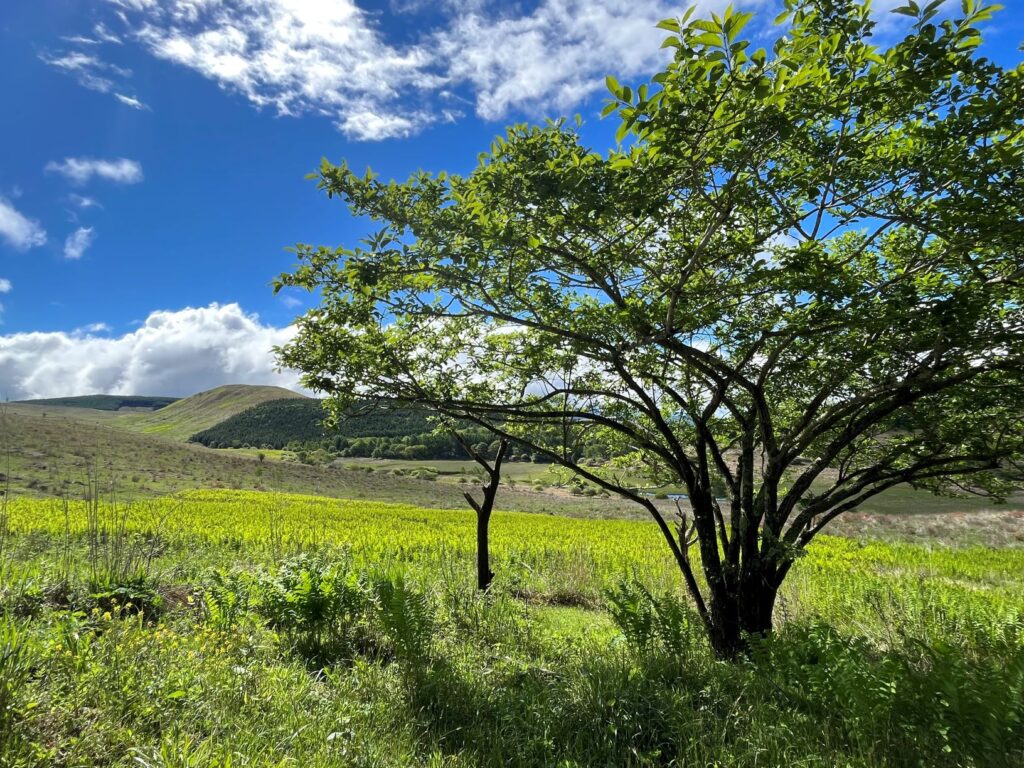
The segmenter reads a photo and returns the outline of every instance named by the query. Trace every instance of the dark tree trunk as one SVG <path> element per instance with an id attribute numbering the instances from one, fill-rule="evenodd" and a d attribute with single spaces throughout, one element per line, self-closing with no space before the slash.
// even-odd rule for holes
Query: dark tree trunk
<path id="1" fill-rule="evenodd" d="M 772 630 L 774 609 L 778 588 L 776 581 L 759 570 L 748 570 L 741 579 L 737 589 L 711 601 L 711 623 L 709 634 L 712 647 L 717 657 L 725 659 L 733 659 L 747 651 L 749 647 L 748 640 L 752 637 L 769 635 Z"/>
<path id="2" fill-rule="evenodd" d="M 493 580 L 494 574 L 489 565 L 489 532 L 490 508 L 485 512 L 481 510 L 477 512 L 477 577 L 479 590 L 484 591 L 488 590 Z"/>
<path id="3" fill-rule="evenodd" d="M 478 588 L 482 591 L 488 590 L 494 577 L 489 564 L 489 524 L 501 476 L 501 466 L 509 445 L 508 440 L 502 440 L 492 465 L 486 458 L 473 451 L 470 447 L 459 435 L 455 436 L 475 461 L 485 468 L 488 476 L 488 482 L 483 488 L 483 498 L 479 503 L 468 491 L 464 495 L 467 501 L 476 513 L 477 555 L 477 576 Z"/>

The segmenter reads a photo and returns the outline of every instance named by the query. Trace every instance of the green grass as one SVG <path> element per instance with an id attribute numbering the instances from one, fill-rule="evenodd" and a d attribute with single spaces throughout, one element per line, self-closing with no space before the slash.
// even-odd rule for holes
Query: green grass
<path id="1" fill-rule="evenodd" d="M 227 385 L 193 395 L 152 413 L 125 415 L 120 425 L 131 430 L 182 441 L 260 403 L 288 398 L 303 398 L 300 394 L 280 387 L 244 385 Z"/>
<path id="2" fill-rule="evenodd" d="M 714 660 L 679 590 L 679 578 L 650 523 L 499 513 L 493 523 L 496 585 L 486 599 L 472 588 L 473 519 L 470 513 L 302 496 L 204 491 L 117 507 L 14 498 L 0 508 L 10 528 L 0 558 L 0 736 L 0 766 L 39 766 L 440 766 L 691 766 L 1016 767 L 1024 760 L 1024 551 L 870 544 L 825 536 L 799 561 L 781 599 L 777 638 L 755 645 L 751 659 L 732 665 Z"/>
<path id="3" fill-rule="evenodd" d="M 123 498 L 147 498 L 189 489 L 210 488 L 241 489 L 309 493 L 340 498 L 369 499 L 454 509 L 466 509 L 463 492 L 472 486 L 398 476 L 390 473 L 300 464 L 283 452 L 263 451 L 265 458 L 261 463 L 258 450 L 214 450 L 153 434 L 139 433 L 123 428 L 122 418 L 111 412 L 9 405 L 0 414 L 0 485 L 10 476 L 11 489 L 18 495 L 83 497 L 91 476 L 98 478 L 106 489 L 114 488 Z M 617 499 L 585 499 L 506 489 L 499 496 L 498 508 L 550 514 L 597 517 L 642 517 L 636 506 Z"/>
<path id="4" fill-rule="evenodd" d="M 180 398 L 137 396 L 107 395 L 94 395 L 57 398 L 39 399 L 20 401 L 24 404 L 43 407 L 64 407 L 110 411 L 115 411 L 136 409 L 147 410 L 162 408 L 178 400 Z"/>

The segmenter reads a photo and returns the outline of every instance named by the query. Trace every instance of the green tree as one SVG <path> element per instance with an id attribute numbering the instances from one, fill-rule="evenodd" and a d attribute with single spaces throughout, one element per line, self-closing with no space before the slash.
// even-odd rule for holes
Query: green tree
<path id="1" fill-rule="evenodd" d="M 467 176 L 417 174 L 405 183 L 387 182 L 323 161 L 319 187 L 382 226 L 357 248 L 298 247 L 299 264 L 278 283 L 322 291 L 322 303 L 299 320 L 299 333 L 279 356 L 342 408 L 354 393 L 438 407 L 644 506 L 660 527 L 719 655 L 732 656 L 744 647 L 744 633 L 768 633 L 778 589 L 800 552 L 832 518 L 901 483 L 943 492 L 1008 493 L 1022 448 L 1024 387 L 1023 65 L 1009 71 L 978 55 L 979 26 L 995 9 L 967 0 L 954 19 L 938 19 L 939 1 L 897 9 L 908 18 L 904 37 L 887 48 L 874 43 L 868 4 L 845 0 L 787 0 L 780 35 L 768 52 L 740 37 L 750 13 L 663 21 L 675 58 L 650 82 L 634 89 L 608 78 L 621 146 L 603 155 L 584 146 L 577 128 L 564 122 L 510 128 Z M 690 507 L 675 528 L 643 491 L 581 466 L 582 447 L 594 441 L 628 453 L 685 488 Z"/>

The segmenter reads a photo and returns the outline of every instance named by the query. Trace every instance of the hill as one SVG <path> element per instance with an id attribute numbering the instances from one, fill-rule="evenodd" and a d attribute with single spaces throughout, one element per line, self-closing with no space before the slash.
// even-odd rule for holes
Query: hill
<path id="1" fill-rule="evenodd" d="M 211 447 L 240 447 L 246 445 L 279 449 L 294 443 L 310 444 L 337 437 L 349 439 L 364 438 L 402 438 L 430 433 L 433 428 L 425 411 L 406 408 L 381 408 L 364 411 L 358 410 L 329 432 L 324 426 L 323 422 L 327 414 L 320 400 L 290 398 L 265 402 L 252 407 L 192 436 L 190 440 Z"/>
<path id="2" fill-rule="evenodd" d="M 209 450 L 203 446 L 124 429 L 122 415 L 100 421 L 88 415 L 103 412 L 12 404 L 0 410 L 0 493 L 9 489 L 11 497 L 33 496 L 83 498 L 90 474 L 98 476 L 104 488 L 116 487 L 118 497 L 124 500 L 159 496 L 183 490 L 219 488 L 314 494 L 338 498 L 417 504 L 436 508 L 467 509 L 463 493 L 467 486 L 358 467 L 326 466 L 258 457 L 254 452 Z M 504 489 L 499 502 L 500 509 L 591 517 L 642 517 L 636 505 L 614 499 L 589 498 L 585 499 L 520 490 Z"/>
<path id="3" fill-rule="evenodd" d="M 256 405 L 272 400 L 291 399 L 307 400 L 305 396 L 280 387 L 247 385 L 226 385 L 190 396 L 152 413 L 125 416 L 119 425 L 133 431 L 157 435 L 183 441 L 190 437 Z"/>
<path id="4" fill-rule="evenodd" d="M 179 398 L 168 397 L 129 396 L 96 394 L 84 396 L 24 400 L 18 402 L 25 405 L 90 409 L 108 411 L 116 411 L 128 409 L 138 409 L 159 410 L 179 400 Z"/>

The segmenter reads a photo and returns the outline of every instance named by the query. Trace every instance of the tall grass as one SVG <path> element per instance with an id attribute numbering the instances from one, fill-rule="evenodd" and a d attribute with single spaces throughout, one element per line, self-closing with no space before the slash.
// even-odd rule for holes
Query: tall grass
<path id="1" fill-rule="evenodd" d="M 15 649 L 0 659 L 0 693 L 8 720 L 0 724 L 0 766 L 431 766 L 850 766 L 1018 768 L 1024 761 L 1024 564 L 1021 552 L 870 544 L 825 538 L 800 561 L 783 601 L 778 632 L 736 665 L 716 661 L 661 552 L 643 524 L 506 515 L 495 517 L 497 582 L 486 596 L 473 589 L 473 520 L 469 514 L 257 494 L 206 493 L 150 503 L 11 501 L 8 561 L 13 577 L 42 585 L 34 610 L 23 612 L 13 594 L 0 598 L 0 646 Z M 141 573 L 161 609 L 137 612 L 138 595 L 98 593 L 96 584 L 128 584 Z M 71 596 L 57 601 L 47 585 L 66 578 Z"/>

